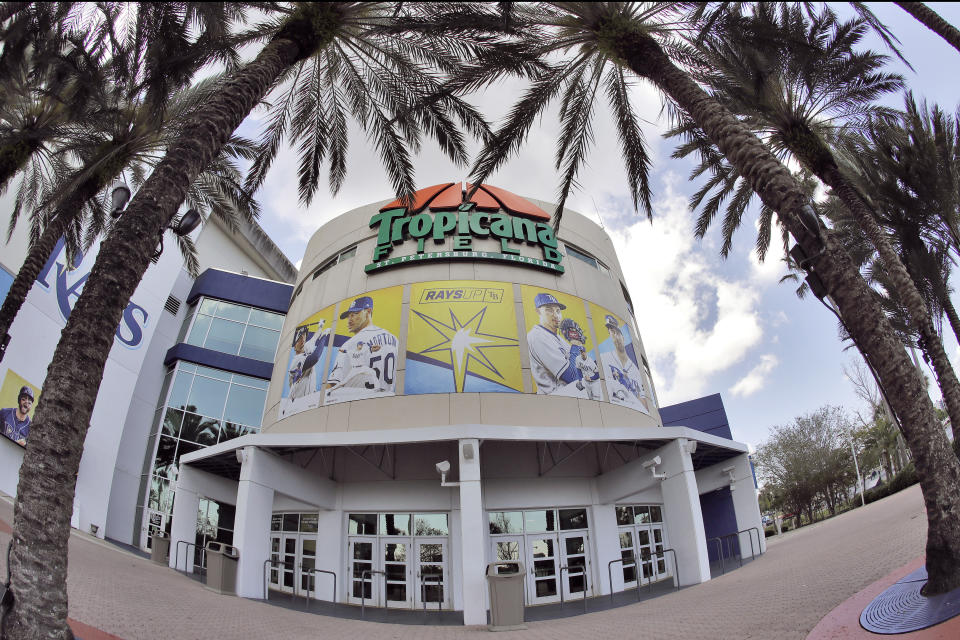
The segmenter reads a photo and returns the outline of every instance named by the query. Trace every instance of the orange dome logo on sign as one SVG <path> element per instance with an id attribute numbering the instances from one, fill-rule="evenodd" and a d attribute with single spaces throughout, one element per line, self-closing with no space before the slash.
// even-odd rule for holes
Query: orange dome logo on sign
<path id="1" fill-rule="evenodd" d="M 540 220 L 548 221 L 552 218 L 547 212 L 524 198 L 503 189 L 482 183 L 469 201 L 475 205 L 477 210 L 490 212 L 502 210 L 510 214 Z M 410 215 L 417 214 L 429 207 L 429 211 L 450 211 L 458 209 L 465 202 L 465 196 L 474 186 L 469 183 L 455 183 L 451 182 L 438 184 L 418 190 L 414 194 L 414 202 L 409 212 Z M 403 207 L 398 198 L 379 210 L 383 211 Z"/>

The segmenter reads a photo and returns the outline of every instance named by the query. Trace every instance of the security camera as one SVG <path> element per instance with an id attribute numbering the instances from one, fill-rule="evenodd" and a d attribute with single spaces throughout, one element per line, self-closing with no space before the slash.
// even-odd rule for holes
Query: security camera
<path id="1" fill-rule="evenodd" d="M 436 463 L 435 467 L 438 474 L 445 476 L 449 472 L 450 468 L 450 462 L 446 460 Z"/>
<path id="2" fill-rule="evenodd" d="M 689 440 L 684 445 L 685 449 L 688 454 L 692 455 L 696 452 L 698 444 L 697 440 Z"/>
<path id="3" fill-rule="evenodd" d="M 723 474 L 724 473 L 731 474 L 736 470 L 736 466 L 729 466 L 722 469 Z"/>
<path id="4" fill-rule="evenodd" d="M 655 457 L 642 463 L 642 467 L 646 469 L 651 467 L 656 466 L 661 464 L 661 460 L 660 456 L 655 456 Z"/>

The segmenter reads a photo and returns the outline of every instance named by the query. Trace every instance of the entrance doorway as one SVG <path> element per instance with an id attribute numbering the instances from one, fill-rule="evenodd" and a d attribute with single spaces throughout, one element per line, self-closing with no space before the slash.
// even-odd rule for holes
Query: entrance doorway
<path id="1" fill-rule="evenodd" d="M 315 568 L 316 563 L 318 513 L 281 513 L 274 514 L 271 522 L 270 555 L 271 564 L 268 576 L 269 588 L 294 595 L 303 595 L 308 592 L 315 593 L 315 577 L 308 571 Z"/>
<path id="2" fill-rule="evenodd" d="M 616 513 L 621 554 L 624 559 L 632 557 L 636 562 L 624 562 L 622 570 L 625 589 L 658 581 L 673 576 L 672 567 L 665 557 L 666 540 L 663 522 L 662 507 L 658 505 L 621 505 L 616 507 Z"/>
<path id="3" fill-rule="evenodd" d="M 491 560 L 505 562 L 516 561 L 523 562 L 526 570 L 525 585 L 526 602 L 531 605 L 547 604 L 561 601 L 561 592 L 563 599 L 582 598 L 593 593 L 589 547 L 589 531 L 586 508 L 568 509 L 543 509 L 520 512 L 489 512 L 488 519 L 490 528 Z M 508 565 L 500 571 L 512 569 Z"/>
<path id="4" fill-rule="evenodd" d="M 448 564 L 448 515 L 444 513 L 423 514 L 401 513 L 350 513 L 348 517 L 348 572 L 350 583 L 348 590 L 348 602 L 388 608 L 411 608 L 448 609 L 450 605 L 450 583 Z"/>

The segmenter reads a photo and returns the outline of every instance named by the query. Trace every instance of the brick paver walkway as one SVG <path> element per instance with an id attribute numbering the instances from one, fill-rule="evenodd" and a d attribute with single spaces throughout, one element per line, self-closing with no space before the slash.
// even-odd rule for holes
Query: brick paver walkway
<path id="1" fill-rule="evenodd" d="M 651 601 L 604 612 L 531 624 L 526 631 L 499 634 L 496 639 L 549 640 L 625 637 L 667 639 L 712 638 L 736 640 L 746 638 L 802 639 L 833 608 L 868 585 L 924 553 L 926 525 L 919 486 L 835 518 L 770 540 L 766 556 L 722 577 Z M 217 595 L 172 571 L 77 532 L 70 541 L 69 597 L 71 618 L 124 639 L 210 639 L 380 638 L 413 639 L 475 637 L 487 631 L 481 627 L 431 627 L 381 624 L 332 618 L 293 611 L 255 601 Z M 0 500 L 0 521 L 13 522 L 10 503 Z M 5 551 L 10 535 L 0 530 L 0 547 Z M 5 571 L 5 554 L 0 554 L 0 570 Z"/>

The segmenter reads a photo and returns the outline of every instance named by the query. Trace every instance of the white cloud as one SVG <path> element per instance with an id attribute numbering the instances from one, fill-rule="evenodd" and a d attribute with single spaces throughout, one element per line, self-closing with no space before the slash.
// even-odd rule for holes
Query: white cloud
<path id="1" fill-rule="evenodd" d="M 765 386 L 768 376 L 778 364 L 778 358 L 772 354 L 766 354 L 760 357 L 760 361 L 754 368 L 738 381 L 730 388 L 730 392 L 735 396 L 744 397 L 750 396 L 760 390 Z"/>
<path id="2" fill-rule="evenodd" d="M 663 404 L 690 399 L 705 392 L 712 376 L 724 371 L 742 359 L 762 339 L 758 291 L 750 282 L 724 278 L 709 264 L 706 252 L 695 243 L 692 219 L 684 197 L 675 190 L 676 176 L 668 175 L 664 181 L 664 195 L 656 203 L 656 214 L 654 224 L 643 221 L 611 233 L 635 306 L 639 328 L 650 356 L 660 399 Z M 715 313 L 704 304 L 715 303 Z"/>

